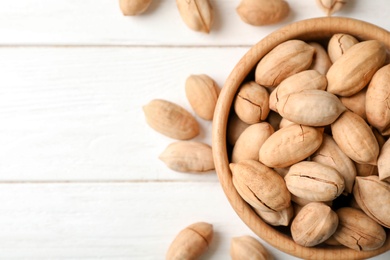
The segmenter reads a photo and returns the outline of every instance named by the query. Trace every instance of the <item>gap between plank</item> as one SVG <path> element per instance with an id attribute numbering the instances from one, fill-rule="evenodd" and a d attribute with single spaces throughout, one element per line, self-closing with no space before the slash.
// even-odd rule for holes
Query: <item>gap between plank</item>
<path id="1" fill-rule="evenodd" d="M 214 181 L 206 180 L 159 180 L 155 179 L 157 180 L 4 180 L 0 181 L 0 185 L 3 184 L 104 184 L 117 184 L 124 183 L 122 184 L 129 183 L 192 183 L 216 183 L 220 181 L 216 180 L 212 180 Z"/>
<path id="2" fill-rule="evenodd" d="M 0 48 L 164 48 L 168 49 L 173 48 L 180 48 L 184 49 L 189 48 L 250 48 L 254 45 L 149 45 L 133 44 L 135 45 L 129 44 L 19 44 L 15 44 L 0 44 Z"/>

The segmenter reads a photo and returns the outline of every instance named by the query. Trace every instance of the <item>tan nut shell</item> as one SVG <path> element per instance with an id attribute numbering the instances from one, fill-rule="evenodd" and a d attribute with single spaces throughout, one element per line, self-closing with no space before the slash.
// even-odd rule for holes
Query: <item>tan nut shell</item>
<path id="1" fill-rule="evenodd" d="M 347 0 L 317 0 L 317 3 L 320 8 L 325 12 L 327 16 L 331 16 L 334 13 L 340 10 L 347 2 Z"/>
<path id="2" fill-rule="evenodd" d="M 312 127 L 294 124 L 281 129 L 280 129 L 270 136 L 264 143 L 260 149 L 259 154 L 259 161 L 270 167 L 283 168 L 294 164 L 306 158 L 312 154 L 318 149 L 322 142 L 322 130 Z"/>
<path id="3" fill-rule="evenodd" d="M 146 11 L 150 4 L 151 4 L 152 0 L 119 0 L 120 9 L 125 16 L 133 16 L 138 15 Z"/>
<path id="4" fill-rule="evenodd" d="M 266 121 L 272 126 L 275 131 L 279 129 L 280 121 L 281 123 L 282 118 L 279 113 L 272 111 L 270 111 Z"/>
<path id="5" fill-rule="evenodd" d="M 235 163 L 247 159 L 258 160 L 259 156 L 259 152 L 260 148 L 263 144 L 274 132 L 274 130 L 270 124 L 266 122 L 262 122 L 260 123 L 254 124 L 245 129 L 237 140 L 233 148 L 232 155 L 232 162 Z"/>
<path id="6" fill-rule="evenodd" d="M 177 7 L 182 18 L 185 24 L 192 30 L 202 32 L 209 33 L 214 19 L 214 11 L 211 5 L 209 0 L 176 0 Z"/>
<path id="7" fill-rule="evenodd" d="M 350 207 L 361 210 L 359 205 L 357 204 L 356 199 L 352 196 L 349 202 L 350 203 L 347 203 L 346 207 Z"/>
<path id="8" fill-rule="evenodd" d="M 362 164 L 355 162 L 355 166 L 357 171 L 357 176 L 363 176 L 378 175 L 378 165 Z M 382 148 L 384 145 L 386 140 L 385 140 L 384 136 L 383 136 L 379 133 L 377 129 L 376 129 L 371 126 L 372 127 L 370 127 L 374 134 L 379 145 L 380 152 L 381 150 L 382 152 Z M 378 157 L 378 161 L 379 159 L 379 158 L 380 154 Z M 383 158 L 385 157 L 384 155 Z"/>
<path id="9" fill-rule="evenodd" d="M 339 33 L 341 34 L 334 34 L 330 39 L 328 45 L 328 54 L 330 58 L 330 59 L 333 63 L 338 59 L 351 47 L 359 42 L 356 38 L 351 35 L 347 34 Z"/>
<path id="10" fill-rule="evenodd" d="M 284 167 L 286 168 L 273 168 L 273 170 L 275 170 L 278 174 L 284 178 L 287 173 L 288 173 L 289 169 L 289 167 Z"/>
<path id="11" fill-rule="evenodd" d="M 169 145 L 159 157 L 170 169 L 180 172 L 190 172 L 199 173 L 214 170 L 214 164 L 211 147 L 208 145 L 200 142 L 190 141 L 179 141 L 173 143 Z"/>
<path id="12" fill-rule="evenodd" d="M 144 106 L 143 109 L 145 115 L 146 121 L 149 125 L 151 127 L 158 132 L 172 138 L 182 140 L 187 140 L 192 138 L 198 135 L 200 130 L 199 125 L 195 118 L 186 110 L 182 107 L 176 104 L 169 101 L 158 99 L 154 99 Z"/>
<path id="13" fill-rule="evenodd" d="M 312 201 L 328 201 L 333 200 L 339 196 L 344 190 L 345 186 L 343 177 L 338 172 L 338 171 L 331 167 L 320 163 L 309 161 L 302 161 L 291 166 L 288 173 L 285 177 L 286 186 L 291 193 L 298 197 Z"/>
<path id="14" fill-rule="evenodd" d="M 256 26 L 268 25 L 277 23 L 287 17 L 290 11 L 290 8 L 287 2 L 282 0 L 275 0 L 271 1 L 267 0 L 242 0 L 236 9 L 236 10 L 241 20 L 248 24 Z"/>
<path id="15" fill-rule="evenodd" d="M 185 88 L 186 96 L 191 106 L 196 114 L 200 117 L 206 120 L 212 120 L 213 118 L 214 111 L 220 90 L 215 81 L 209 76 L 204 74 L 198 75 L 191 75 L 186 79 Z"/>
<path id="16" fill-rule="evenodd" d="M 378 159 L 378 169 L 379 179 L 382 181 L 386 181 L 390 182 L 390 139 L 388 139 L 381 149 Z"/>
<path id="17" fill-rule="evenodd" d="M 276 104 L 281 97 L 292 93 L 307 89 L 312 89 L 325 90 L 327 85 L 326 77 L 315 70 L 307 70 L 300 72 L 289 77 L 284 80 L 277 86 L 275 90 L 271 92 L 269 99 L 269 106 L 273 111 L 277 111 Z"/>
<path id="18" fill-rule="evenodd" d="M 198 222 L 191 225 L 180 231 L 171 244 L 167 252 L 166 256 L 166 260 L 196 259 L 202 255 L 208 248 L 212 240 L 213 236 L 213 227 L 211 224 L 204 222 Z"/>
<path id="19" fill-rule="evenodd" d="M 332 246 L 341 246 L 342 244 L 336 240 L 333 236 L 333 234 L 330 238 L 324 241 L 324 244 Z"/>
<path id="20" fill-rule="evenodd" d="M 266 119 L 270 110 L 269 109 L 269 95 L 266 89 L 255 82 L 251 81 L 243 84 L 240 88 L 236 96 L 234 103 L 234 108 L 235 112 L 239 118 L 243 121 L 248 124 L 252 124 L 260 122 Z"/>
<path id="21" fill-rule="evenodd" d="M 369 217 L 361 210 L 350 207 L 346 207 L 336 210 L 339 220 L 339 225 L 336 231 L 333 235 L 334 238 L 343 245 L 358 251 L 363 251 L 374 250 L 382 246 L 386 239 L 386 233 L 382 226 L 381 226 Z"/>
<path id="22" fill-rule="evenodd" d="M 293 194 L 291 194 L 291 201 L 295 203 L 294 204 L 298 205 L 302 207 L 312 202 L 316 202 L 311 200 L 310 200 L 299 197 Z M 327 204 L 325 205 L 332 206 L 333 204 L 333 200 L 329 200 L 331 201 L 324 201 L 321 203 Z M 297 214 L 296 212 L 295 214 Z"/>
<path id="23" fill-rule="evenodd" d="M 390 135 L 390 109 L 389 105 L 390 89 L 390 64 L 383 67 L 376 72 L 373 77 L 367 89 L 366 98 L 366 109 L 367 119 L 369 123 L 380 131 L 384 135 Z"/>
<path id="24" fill-rule="evenodd" d="M 376 40 L 368 40 L 355 44 L 350 48 L 331 66 L 326 75 L 328 82 L 327 91 L 340 96 L 350 96 L 358 92 L 365 87 L 379 68 L 384 64 L 386 57 L 386 50 L 383 44 Z"/>
<path id="25" fill-rule="evenodd" d="M 366 112 L 366 96 L 367 88 L 363 89 L 357 93 L 351 96 L 345 97 L 340 97 L 340 100 L 344 106 L 353 112 L 361 117 L 365 120 L 367 119 Z"/>
<path id="26" fill-rule="evenodd" d="M 372 130 L 377 141 L 380 149 L 382 149 L 382 148 L 384 145 L 386 141 L 385 136 L 384 136 L 380 133 L 379 132 L 377 129 L 371 126 L 370 125 L 371 130 Z"/>
<path id="27" fill-rule="evenodd" d="M 273 257 L 261 243 L 253 237 L 246 235 L 247 236 L 233 237 L 231 241 L 230 251 L 230 255 L 232 260 L 249 260 L 247 259 L 256 260 L 273 260 Z"/>
<path id="28" fill-rule="evenodd" d="M 297 124 L 285 118 L 282 118 L 281 122 L 280 120 L 279 129 L 292 125 L 295 124 Z"/>
<path id="29" fill-rule="evenodd" d="M 378 175 L 378 167 L 375 165 L 366 164 L 362 164 L 355 162 L 355 169 L 356 167 L 357 176 L 363 176 Z"/>
<path id="30" fill-rule="evenodd" d="M 303 207 L 299 212 L 292 222 L 291 227 L 291 233 L 294 240 L 297 244 L 308 247 L 314 246 L 319 244 L 323 242 L 329 238 L 336 231 L 338 224 L 338 218 L 336 213 L 328 206 L 322 203 L 318 202 L 311 202 Z"/>
<path id="31" fill-rule="evenodd" d="M 267 223 L 274 226 L 288 226 L 294 216 L 294 210 L 292 204 L 287 208 L 283 209 L 279 211 L 271 211 L 273 212 L 267 211 L 261 211 L 263 210 L 254 209 L 257 214 Z"/>
<path id="32" fill-rule="evenodd" d="M 248 127 L 249 127 L 249 124 L 247 124 L 240 119 L 239 118 L 235 113 L 231 113 L 231 114 L 229 117 L 227 128 L 227 140 L 230 145 L 235 145 L 236 142 L 243 131 Z"/>
<path id="33" fill-rule="evenodd" d="M 294 217 L 296 217 L 299 213 L 303 207 L 305 205 L 300 205 L 294 202 L 292 202 L 293 207 L 294 211 Z"/>
<path id="34" fill-rule="evenodd" d="M 311 161 L 317 162 L 328 166 L 332 167 L 337 170 L 344 179 L 345 183 L 345 192 L 351 194 L 356 175 L 356 169 L 354 163 L 338 146 L 331 136 L 324 134 L 323 141 L 320 147 L 311 157 Z"/>
<path id="35" fill-rule="evenodd" d="M 373 176 L 361 177 L 356 177 L 353 194 L 357 203 L 362 210 L 370 217 L 376 221 L 376 222 L 385 227 L 390 228 L 390 207 L 387 205 L 390 205 L 390 183 L 382 181 L 380 181 L 378 176 L 372 175 Z"/>
<path id="36" fill-rule="evenodd" d="M 333 123 L 346 108 L 345 107 L 336 96 L 326 91 L 314 89 L 307 89 L 297 92 L 296 92 L 280 97 L 276 104 L 277 110 L 281 116 L 297 124 L 312 126 L 325 126 Z"/>
<path id="37" fill-rule="evenodd" d="M 329 69 L 332 64 L 332 63 L 327 52 L 324 48 L 323 46 L 316 42 L 309 42 L 308 44 L 313 47 L 315 48 L 315 52 L 312 64 L 310 65 L 309 69 L 318 71 L 320 74 L 325 75 Z"/>
<path id="38" fill-rule="evenodd" d="M 233 175 L 233 183 L 241 197 L 253 207 L 260 210 L 267 211 L 278 211 L 286 208 L 290 206 L 290 194 L 282 177 L 278 173 L 257 161 L 251 160 L 246 160 L 236 163 L 230 163 L 229 166 Z"/>
<path id="39" fill-rule="evenodd" d="M 256 67 L 255 74 L 255 81 L 259 84 L 266 87 L 275 87 L 288 77 L 294 74 L 307 69 L 312 64 L 315 48 L 300 40 L 289 40 L 282 43 L 277 46 L 262 58 Z"/>
<path id="40" fill-rule="evenodd" d="M 353 160 L 359 163 L 364 164 L 369 164 L 376 165 L 379 152 L 379 146 L 374 134 L 371 129 L 365 121 L 359 116 L 354 113 L 349 111 L 345 111 L 331 126 L 333 137 L 335 141 L 343 152 L 349 157 Z"/>

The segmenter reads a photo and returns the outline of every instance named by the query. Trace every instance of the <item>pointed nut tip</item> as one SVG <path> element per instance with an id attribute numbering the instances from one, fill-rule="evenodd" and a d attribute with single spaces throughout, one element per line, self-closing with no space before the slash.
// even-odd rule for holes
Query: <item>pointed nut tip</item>
<path id="1" fill-rule="evenodd" d="M 235 167 L 236 165 L 236 163 L 231 163 L 230 162 L 229 167 L 232 172 Z"/>

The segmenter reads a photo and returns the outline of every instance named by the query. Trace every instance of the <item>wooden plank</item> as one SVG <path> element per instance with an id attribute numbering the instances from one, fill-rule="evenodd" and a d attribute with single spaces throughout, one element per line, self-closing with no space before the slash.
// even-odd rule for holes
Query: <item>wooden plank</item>
<path id="1" fill-rule="evenodd" d="M 174 182 L 158 183 L 80 184 L 0 184 L 0 230 L 0 259 L 164 259 L 165 253 L 174 237 L 181 229 L 194 222 L 205 221 L 214 225 L 215 236 L 209 251 L 203 259 L 227 259 L 229 255 L 230 237 L 248 234 L 253 234 L 239 219 L 228 203 L 219 184 L 214 182 L 198 183 Z M 286 259 L 283 253 L 273 250 L 278 258 Z"/>
<path id="2" fill-rule="evenodd" d="M 136 48 L 0 48 L 0 77 L 2 81 L 0 87 L 0 180 L 12 181 L 19 180 L 173 180 L 217 181 L 217 177 L 212 173 L 200 176 L 174 172 L 170 170 L 157 158 L 167 145 L 174 141 L 152 130 L 146 123 L 142 109 L 150 100 L 157 98 L 166 99 L 179 104 L 193 113 L 185 96 L 184 86 L 185 80 L 190 74 L 208 73 L 221 86 L 233 67 L 248 48 Z M 201 132 L 196 140 L 211 144 L 211 122 L 197 118 L 201 126 Z"/>
<path id="3" fill-rule="evenodd" d="M 213 224 L 215 237 L 208 251 L 202 259 L 229 259 L 230 241 L 232 237 L 247 235 L 256 236 L 241 221 L 228 203 L 219 184 L 214 182 L 197 183 L 177 182 L 151 183 L 81 184 L 0 184 L 0 245 L 0 259 L 164 259 L 166 251 L 176 234 L 187 225 L 200 221 L 204 221 Z M 277 259 L 296 259 L 273 248 L 259 239 Z M 390 252 L 373 259 L 384 260 L 390 258 Z"/>
<path id="4" fill-rule="evenodd" d="M 235 9 L 240 1 L 232 0 L 211 1 L 215 11 L 215 23 L 209 35 L 195 32 L 187 28 L 181 19 L 174 0 L 154 0 L 149 9 L 144 15 L 133 17 L 124 17 L 119 10 L 118 1 L 108 0 L 85 0 L 81 1 L 69 0 L 60 1 L 42 0 L 38 2 L 29 0 L 21 0 L 19 1 L 0 1 L 0 44 L 7 45 L 39 45 L 43 44 L 74 45 L 163 45 L 252 45 L 271 32 L 282 26 L 295 21 L 316 17 L 325 16 L 314 1 L 288 0 L 291 7 L 291 15 L 281 23 L 269 26 L 257 27 L 246 24 L 240 20 Z M 390 10 L 387 0 L 377 0 L 375 1 L 349 1 L 342 11 L 335 14 L 337 16 L 344 16 L 360 19 L 390 29 L 390 22 L 386 15 Z"/>

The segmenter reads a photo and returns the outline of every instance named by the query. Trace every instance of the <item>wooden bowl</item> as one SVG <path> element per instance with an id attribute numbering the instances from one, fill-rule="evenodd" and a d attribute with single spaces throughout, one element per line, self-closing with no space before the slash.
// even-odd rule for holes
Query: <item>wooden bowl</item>
<path id="1" fill-rule="evenodd" d="M 334 33 L 346 33 L 354 36 L 360 40 L 376 39 L 383 43 L 390 51 L 390 33 L 386 30 L 369 23 L 358 20 L 347 18 L 325 17 L 327 18 L 317 18 L 300 21 L 286 26 L 272 33 L 253 46 L 241 59 L 235 67 L 227 79 L 218 99 L 213 122 L 213 139 L 212 143 L 214 160 L 217 174 L 224 191 L 231 205 L 239 216 L 250 229 L 265 241 L 283 252 L 305 259 L 362 259 L 372 257 L 387 251 L 390 249 L 390 230 L 386 228 L 387 234 L 387 239 L 385 243 L 381 248 L 371 251 L 357 251 L 344 247 L 327 246 L 315 247 L 310 248 L 301 246 L 295 243 L 290 236 L 276 228 L 265 223 L 239 195 L 232 183 L 232 176 L 229 167 L 229 163 L 226 139 L 227 125 L 229 115 L 234 97 L 240 85 L 254 68 L 262 57 L 277 45 L 291 39 L 299 39 L 307 41 L 323 41 L 329 39 Z"/>

